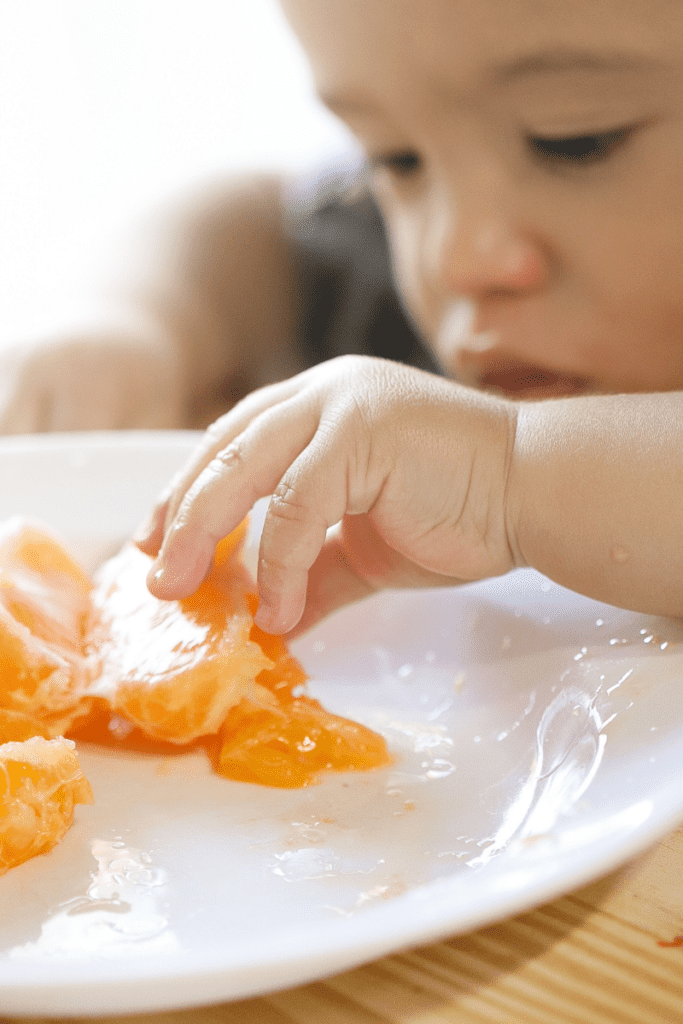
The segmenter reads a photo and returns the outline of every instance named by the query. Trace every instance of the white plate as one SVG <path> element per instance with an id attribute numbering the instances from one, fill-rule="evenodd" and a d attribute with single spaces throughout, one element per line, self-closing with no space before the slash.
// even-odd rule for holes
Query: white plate
<path id="1" fill-rule="evenodd" d="M 82 746 L 82 763 L 95 791 L 96 804 L 77 808 L 76 823 L 58 847 L 0 877 L 0 1012 L 31 1015 L 105 1014 L 165 1009 L 242 997 L 318 978 L 407 946 L 473 929 L 546 900 L 615 867 L 683 819 L 683 633 L 679 625 L 593 603 L 526 571 L 462 589 L 383 594 L 339 613 L 298 642 L 295 648 L 313 679 L 311 689 L 331 709 L 357 718 L 383 731 L 396 758 L 394 768 L 377 773 L 338 776 L 303 791 L 281 791 L 220 780 L 198 753 L 156 757 Z M 0 519 L 18 512 L 40 517 L 58 529 L 79 556 L 90 562 L 130 532 L 197 439 L 195 434 L 101 434 L 8 439 L 0 443 Z"/>

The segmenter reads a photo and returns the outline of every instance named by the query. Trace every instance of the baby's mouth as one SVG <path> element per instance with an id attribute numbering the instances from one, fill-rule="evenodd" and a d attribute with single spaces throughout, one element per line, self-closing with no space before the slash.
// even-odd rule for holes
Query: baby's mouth
<path id="1" fill-rule="evenodd" d="M 537 400 L 575 396 L 600 390 L 595 381 L 583 376 L 524 361 L 507 352 L 504 339 L 500 331 L 494 328 L 485 328 L 468 304 L 455 307 L 450 316 L 443 323 L 439 341 L 443 362 L 462 383 L 483 390 L 496 393 L 517 400 Z"/>
<path id="2" fill-rule="evenodd" d="M 516 400 L 536 400 L 574 396 L 587 393 L 590 389 L 589 379 L 553 371 L 535 365 L 503 361 L 476 376 L 476 386 L 484 390 L 494 392 Z"/>

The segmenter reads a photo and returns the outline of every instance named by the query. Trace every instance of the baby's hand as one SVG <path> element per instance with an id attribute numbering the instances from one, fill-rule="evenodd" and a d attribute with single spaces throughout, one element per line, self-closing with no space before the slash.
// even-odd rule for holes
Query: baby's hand
<path id="1" fill-rule="evenodd" d="M 0 433 L 8 434 L 99 429 L 172 427 L 178 425 L 179 413 L 178 375 L 174 357 L 166 344 L 120 333 L 67 337 L 58 341 L 28 346 L 16 346 L 0 351 Z"/>
<path id="2" fill-rule="evenodd" d="M 186 469 L 174 480 L 136 540 L 144 551 L 158 555 L 147 580 L 151 591 L 160 598 L 178 598 L 194 592 L 209 569 L 216 543 L 239 523 L 259 497 L 272 494 L 261 539 L 258 568 L 259 605 L 257 623 L 274 634 L 305 628 L 338 606 L 383 587 L 446 584 L 506 573 L 515 563 L 506 523 L 506 483 L 514 441 L 516 407 L 511 403 L 477 393 L 420 371 L 382 360 L 350 356 L 319 365 L 287 381 L 255 391 L 213 425 Z"/>

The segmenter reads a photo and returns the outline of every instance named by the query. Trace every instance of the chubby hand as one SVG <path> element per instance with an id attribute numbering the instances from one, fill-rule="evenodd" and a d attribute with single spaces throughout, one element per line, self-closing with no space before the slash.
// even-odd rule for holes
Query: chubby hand
<path id="1" fill-rule="evenodd" d="M 174 480 L 135 539 L 144 552 L 157 556 L 147 580 L 153 595 L 166 599 L 188 596 L 197 588 L 208 571 L 217 542 L 237 525 L 259 497 L 271 495 L 261 540 L 258 564 L 259 605 L 256 622 L 272 633 L 300 632 L 335 608 L 383 587 L 450 584 L 504 573 L 516 563 L 506 524 L 506 485 L 515 435 L 516 405 L 417 370 L 383 360 L 348 355 L 314 367 L 286 381 L 256 390 L 211 426 L 187 467 Z"/>
<path id="2" fill-rule="evenodd" d="M 177 367 L 170 347 L 160 341 L 151 341 L 122 332 L 102 333 L 96 332 L 24 346 L 14 346 L 0 352 L 0 433 L 9 434 L 98 429 L 147 428 L 173 427 L 179 425 L 179 396 Z"/>

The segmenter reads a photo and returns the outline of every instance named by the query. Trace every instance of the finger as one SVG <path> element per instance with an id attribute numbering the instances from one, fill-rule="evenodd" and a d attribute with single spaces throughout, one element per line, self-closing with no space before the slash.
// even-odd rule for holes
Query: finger
<path id="1" fill-rule="evenodd" d="M 330 423 L 324 422 L 311 443 L 285 474 L 275 490 L 266 515 L 260 543 L 258 570 L 259 605 L 255 619 L 260 628 L 272 633 L 288 633 L 299 623 L 305 610 L 309 581 L 309 572 L 323 549 L 328 529 L 340 521 L 349 507 L 351 452 L 346 447 L 343 431 L 329 430 Z M 357 478 L 353 483 L 355 511 L 362 510 L 363 505 L 371 506 L 382 486 L 381 478 L 372 483 Z"/>
<path id="2" fill-rule="evenodd" d="M 219 451 L 199 474 L 186 492 L 166 532 L 158 556 L 149 573 L 148 586 L 153 595 L 163 599 L 184 597 L 195 591 L 209 570 L 217 542 L 237 526 L 250 510 L 257 499 L 273 492 L 286 469 L 309 444 L 318 424 L 318 413 L 313 403 L 302 396 L 296 396 L 266 410 L 256 418 L 226 447 Z"/>
<path id="3" fill-rule="evenodd" d="M 370 515 L 347 516 L 328 531 L 325 543 L 317 559 L 309 571 L 305 611 L 290 635 L 298 636 L 334 611 L 382 589 L 393 588 L 451 586 L 462 584 L 461 580 L 422 568 L 390 546 L 375 529 Z"/>
<path id="4" fill-rule="evenodd" d="M 291 640 L 299 636 L 337 609 L 366 597 L 373 593 L 375 588 L 357 573 L 349 562 L 342 542 L 339 536 L 339 528 L 336 526 L 328 531 L 326 540 L 322 549 L 308 573 L 306 599 L 303 613 L 297 624 L 289 633 Z"/>
<path id="5" fill-rule="evenodd" d="M 135 543 L 146 553 L 153 556 L 159 552 L 164 536 L 175 517 L 186 495 L 202 473 L 222 450 L 226 449 L 236 437 L 243 433 L 253 420 L 269 408 L 285 401 L 301 389 L 297 377 L 254 391 L 208 428 L 195 450 L 180 471 L 176 473 L 158 497 L 147 520 L 138 527 L 134 534 Z"/>
<path id="6" fill-rule="evenodd" d="M 132 540 L 142 552 L 153 558 L 157 555 L 163 541 L 168 507 L 174 485 L 172 480 L 157 497 L 156 503 L 145 521 L 139 524 L 132 534 Z"/>

